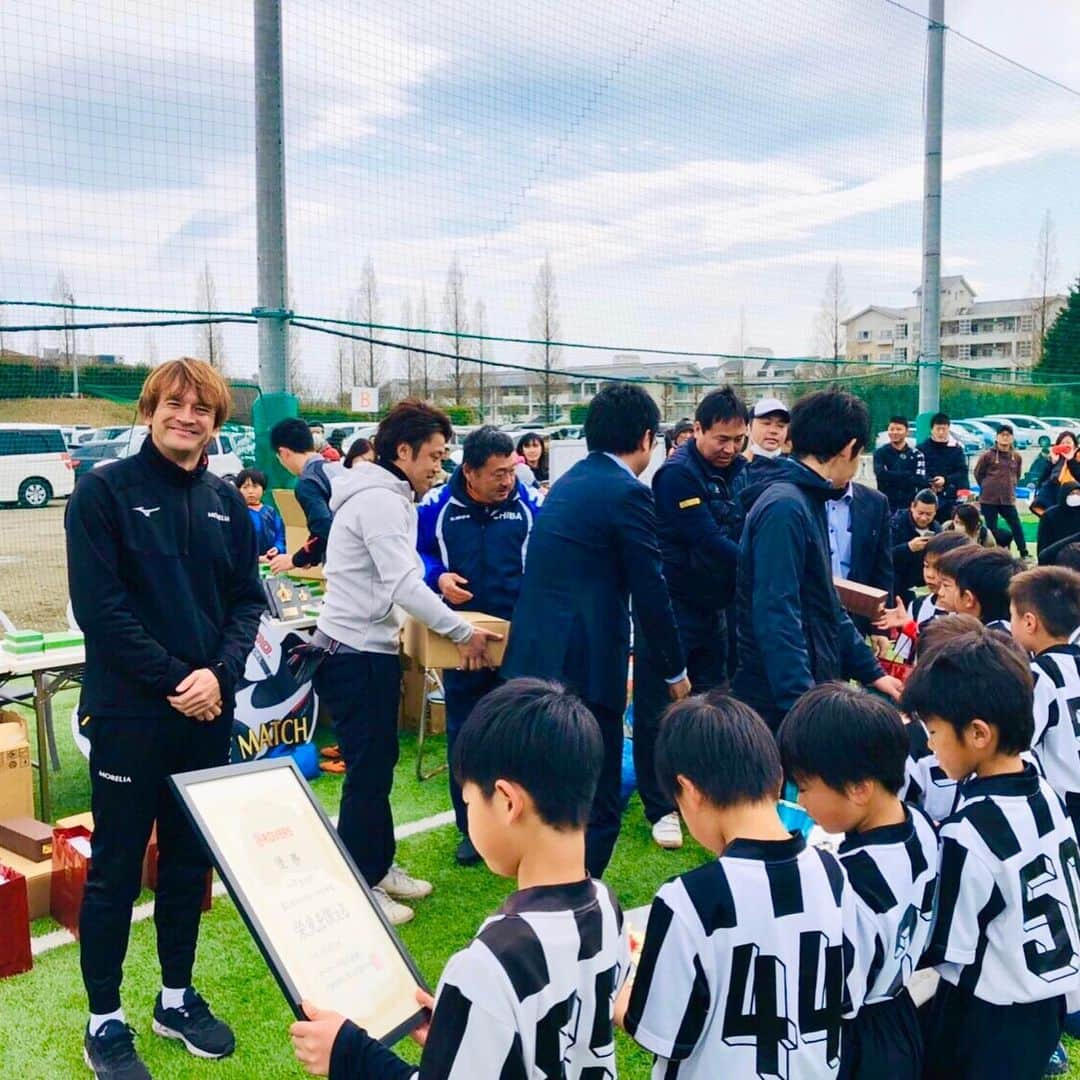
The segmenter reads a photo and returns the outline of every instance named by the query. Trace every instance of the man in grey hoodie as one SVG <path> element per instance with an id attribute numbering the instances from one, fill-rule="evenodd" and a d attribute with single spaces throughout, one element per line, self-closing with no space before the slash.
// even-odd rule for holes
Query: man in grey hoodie
<path id="1" fill-rule="evenodd" d="M 400 692 L 399 638 L 404 612 L 456 643 L 465 670 L 492 666 L 485 642 L 494 635 L 475 627 L 432 592 L 424 582 L 424 565 L 416 549 L 418 522 L 415 504 L 440 476 L 446 445 L 453 433 L 446 414 L 415 398 L 399 402 L 381 423 L 374 439 L 376 463 L 360 462 L 332 479 L 330 504 L 334 517 L 325 556 L 326 598 L 317 626 L 316 639 L 328 652 L 315 677 L 315 689 L 331 713 L 346 769 L 337 831 L 392 923 L 409 922 L 414 912 L 398 900 L 422 898 L 431 892 L 431 884 L 411 877 L 393 863 L 395 845 L 389 797 L 398 756 L 397 717 Z"/>

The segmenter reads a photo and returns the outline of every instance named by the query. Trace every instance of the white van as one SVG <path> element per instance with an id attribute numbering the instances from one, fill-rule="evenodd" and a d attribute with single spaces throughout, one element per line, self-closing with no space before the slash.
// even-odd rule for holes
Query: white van
<path id="1" fill-rule="evenodd" d="M 43 508 L 53 497 L 69 497 L 74 489 L 75 473 L 64 436 L 59 426 L 27 423 L 0 423 L 0 503 L 17 502 L 25 508 Z"/>
<path id="2" fill-rule="evenodd" d="M 232 435 L 228 433 L 220 433 L 213 437 L 207 447 L 208 469 L 211 473 L 226 479 L 232 479 L 243 469 L 243 465 L 234 448 Z M 139 451 L 148 433 L 148 428 L 144 425 L 137 425 L 127 429 L 110 441 L 121 445 L 120 458 L 131 456 Z M 108 466 L 112 462 L 108 459 L 96 463 L 95 468 Z"/>

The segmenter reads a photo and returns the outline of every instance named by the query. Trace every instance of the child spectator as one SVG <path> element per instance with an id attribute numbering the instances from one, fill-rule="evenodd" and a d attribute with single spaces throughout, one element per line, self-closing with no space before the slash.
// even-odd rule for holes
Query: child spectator
<path id="1" fill-rule="evenodd" d="M 900 707 L 926 724 L 932 746 L 947 774 L 961 782 L 957 811 L 942 824 L 939 885 L 934 924 L 925 959 L 942 976 L 924 1021 L 926 1078 L 1041 1078 L 1062 1033 L 1066 997 L 1080 989 L 1080 938 L 1075 896 L 1080 857 L 1072 825 L 1054 791 L 1020 755 L 1030 747 L 1033 731 L 1031 674 L 1019 648 L 983 627 L 951 638 L 923 657 L 906 684 Z"/>
<path id="2" fill-rule="evenodd" d="M 990 628 L 1009 633 L 1009 584 L 1013 577 L 1021 571 L 1022 565 L 1004 549 L 983 549 L 972 546 L 951 552 L 939 561 L 938 570 L 940 581 L 939 593 L 941 606 L 948 611 L 973 615 Z"/>
<path id="3" fill-rule="evenodd" d="M 1034 679 L 1034 732 L 1032 750 L 1047 781 L 1065 803 L 1074 825 L 1080 835 L 1080 740 L 1076 727 L 1080 705 L 1080 646 L 1071 643 L 1071 637 L 1080 625 L 1080 574 L 1064 567 L 1042 567 L 1018 574 L 1010 583 L 1011 623 L 1013 638 L 1032 655 L 1031 668 Z"/>
<path id="4" fill-rule="evenodd" d="M 654 1080 L 678 1075 L 681 1080 L 714 1080 L 718 1077 L 832 1077 L 840 1064 L 842 1020 L 861 1004 L 854 958 L 855 895 L 835 856 L 807 845 L 801 834 L 787 832 L 777 814 L 777 796 L 782 779 L 779 750 L 765 723 L 749 706 L 716 691 L 707 698 L 693 697 L 668 709 L 655 747 L 658 780 L 678 806 L 693 837 L 721 857 L 665 884 L 653 900 L 638 971 L 625 1016 L 626 1032 L 655 1056 Z"/>
<path id="5" fill-rule="evenodd" d="M 919 1080 L 922 1073 L 922 1041 L 914 1003 L 906 988 L 929 939 L 937 868 L 937 839 L 933 824 L 920 809 L 903 805 L 896 795 L 904 783 L 908 738 L 903 721 L 893 705 L 862 690 L 834 682 L 808 690 L 785 718 L 778 735 L 784 771 L 798 786 L 800 803 L 826 832 L 846 834 L 838 854 L 857 897 L 856 955 L 868 962 L 865 999 L 856 1017 L 844 1028 L 840 1072 L 844 1078 Z"/>
<path id="6" fill-rule="evenodd" d="M 244 468 L 235 478 L 235 483 L 246 503 L 255 530 L 259 559 L 274 557 L 285 552 L 286 546 L 283 520 L 275 508 L 262 503 L 268 481 L 265 473 L 255 468 Z"/>
<path id="7" fill-rule="evenodd" d="M 434 1000 L 421 992 L 417 1000 L 433 1010 L 430 1020 L 413 1034 L 423 1047 L 419 1076 L 464 1077 L 602 1076 L 614 1061 L 613 1004 L 630 967 L 619 902 L 605 885 L 585 875 L 585 830 L 604 753 L 599 726 L 583 704 L 556 684 L 523 677 L 492 691 L 476 706 L 457 737 L 453 766 L 467 802 L 470 837 L 492 872 L 517 879 L 518 888 L 481 927 L 472 943 L 449 959 Z M 304 1002 L 309 1019 L 290 1027 L 297 1058 L 312 1075 L 374 1080 L 414 1078 L 418 1072 L 350 1021 Z"/>

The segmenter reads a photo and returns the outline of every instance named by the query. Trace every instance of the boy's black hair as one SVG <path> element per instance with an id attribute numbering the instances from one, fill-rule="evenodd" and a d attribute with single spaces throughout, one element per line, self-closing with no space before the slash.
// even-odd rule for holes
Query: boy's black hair
<path id="1" fill-rule="evenodd" d="M 590 402 L 584 424 L 584 432 L 588 450 L 617 454 L 626 454 L 637 450 L 647 432 L 657 435 L 660 428 L 660 411 L 655 401 L 641 386 L 625 383 L 609 383 L 600 389 Z"/>
<path id="2" fill-rule="evenodd" d="M 268 485 L 268 478 L 264 472 L 256 468 L 244 468 L 234 477 L 234 483 L 238 489 L 242 487 L 245 482 L 249 481 L 262 488 L 265 493 Z"/>
<path id="3" fill-rule="evenodd" d="M 894 796 L 900 789 L 905 779 L 905 763 L 909 749 L 909 738 L 899 713 L 893 705 L 867 691 L 839 682 L 830 682 L 815 687 L 802 695 L 782 722 L 777 735 L 785 774 L 797 779 L 818 777 L 831 788 L 843 794 L 846 785 L 866 780 L 876 781 Z"/>
<path id="4" fill-rule="evenodd" d="M 890 417 L 888 421 L 888 425 L 897 424 L 902 424 L 906 429 L 909 425 L 908 419 L 904 416 L 899 414 Z"/>
<path id="5" fill-rule="evenodd" d="M 944 617 L 932 619 L 921 629 L 915 644 L 915 653 L 917 660 L 921 660 L 947 641 L 973 630 L 982 630 L 983 624 L 971 614 L 953 612 Z"/>
<path id="6" fill-rule="evenodd" d="M 598 723 L 582 701 L 557 683 L 534 678 L 515 678 L 487 694 L 474 708 L 455 740 L 452 767 L 458 784 L 473 783 L 490 799 L 497 779 L 517 783 L 530 795 L 543 822 L 558 829 L 582 829 L 588 820 L 603 760 L 603 742 Z"/>
<path id="7" fill-rule="evenodd" d="M 964 533 L 953 530 L 945 530 L 930 537 L 924 551 L 924 560 L 931 558 L 938 560 L 942 559 L 946 554 L 959 548 L 974 546 L 971 538 Z"/>
<path id="8" fill-rule="evenodd" d="M 938 504 L 938 499 L 935 493 L 929 488 L 918 490 L 913 499 L 913 503 L 921 503 L 925 505 L 932 505 L 936 507 Z"/>
<path id="9" fill-rule="evenodd" d="M 1080 571 L 1080 542 L 1073 542 L 1062 547 L 1057 553 L 1054 561 L 1054 565 Z"/>
<path id="10" fill-rule="evenodd" d="M 780 756 L 774 737 L 760 716 L 750 707 L 721 691 L 714 691 L 704 697 L 691 697 L 669 707 L 662 720 L 655 748 L 655 774 L 666 796 L 673 800 L 679 789 L 679 774 L 691 780 L 713 805 L 720 807 L 777 798 L 782 780 Z"/>
<path id="11" fill-rule="evenodd" d="M 959 562 L 953 577 L 960 591 L 970 591 L 980 603 L 980 619 L 985 623 L 995 620 L 1007 620 L 1009 616 L 1009 586 L 1011 581 L 1021 570 L 1021 563 L 1004 549 L 987 549 L 976 547 L 971 556 Z M 939 573 L 943 572 L 939 563 Z"/>
<path id="12" fill-rule="evenodd" d="M 453 435 L 451 422 L 445 412 L 416 397 L 404 399 L 393 406 L 390 411 L 381 421 L 374 437 L 374 445 L 377 458 L 382 461 L 393 462 L 397 459 L 399 446 L 406 444 L 415 456 L 422 445 L 440 433 L 448 443 Z"/>
<path id="13" fill-rule="evenodd" d="M 821 462 L 837 457 L 853 439 L 856 454 L 868 444 L 870 435 L 870 419 L 866 403 L 849 393 L 838 389 L 825 389 L 808 394 L 798 400 L 792 408 L 789 432 L 793 456 L 800 459 L 811 455 Z"/>
<path id="14" fill-rule="evenodd" d="M 938 412 L 931 417 L 930 426 L 933 427 L 942 424 L 950 424 L 951 422 L 949 416 L 943 412 Z"/>
<path id="15" fill-rule="evenodd" d="M 999 633 L 982 627 L 952 637 L 922 657 L 905 683 L 900 703 L 900 710 L 925 720 L 933 716 L 948 722 L 960 737 L 973 720 L 980 719 L 997 729 L 999 750 L 1006 754 L 1016 754 L 1029 749 L 1034 732 L 1033 707 L 1033 682 L 1030 666 L 1021 650 Z"/>
<path id="16" fill-rule="evenodd" d="M 970 542 L 959 545 L 939 556 L 936 567 L 939 574 L 957 580 L 962 565 L 967 561 L 977 556 L 982 549 L 977 545 Z M 931 543 L 939 537 L 935 536 L 931 539 Z M 928 542 L 927 549 L 931 546 Z"/>
<path id="17" fill-rule="evenodd" d="M 306 422 L 297 417 L 290 417 L 277 422 L 270 431 L 270 445 L 275 452 L 282 448 L 288 449 L 298 453 L 314 451 L 314 438 L 311 430 Z"/>
<path id="18" fill-rule="evenodd" d="M 704 431 L 708 431 L 715 423 L 739 420 L 749 423 L 749 412 L 746 405 L 729 384 L 711 391 L 701 400 L 696 409 L 694 418 Z"/>
<path id="19" fill-rule="evenodd" d="M 482 469 L 491 456 L 510 457 L 515 451 L 514 442 L 510 435 L 491 425 L 485 425 L 474 430 L 465 438 L 462 449 L 462 464 L 473 470 Z"/>
<path id="20" fill-rule="evenodd" d="M 1060 640 L 1067 640 L 1080 624 L 1080 573 L 1063 565 L 1039 567 L 1022 572 L 1013 577 L 1009 585 L 1009 596 L 1011 603 L 1021 614 L 1034 613 L 1047 633 Z"/>

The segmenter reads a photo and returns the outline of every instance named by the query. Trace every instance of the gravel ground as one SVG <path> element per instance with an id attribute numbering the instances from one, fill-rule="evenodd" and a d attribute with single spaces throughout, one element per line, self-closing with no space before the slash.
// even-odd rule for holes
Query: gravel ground
<path id="1" fill-rule="evenodd" d="M 55 500 L 43 509 L 0 508 L 0 607 L 17 627 L 45 631 L 66 629 L 65 611 L 68 599 L 65 539 L 63 523 L 66 500 Z"/>

